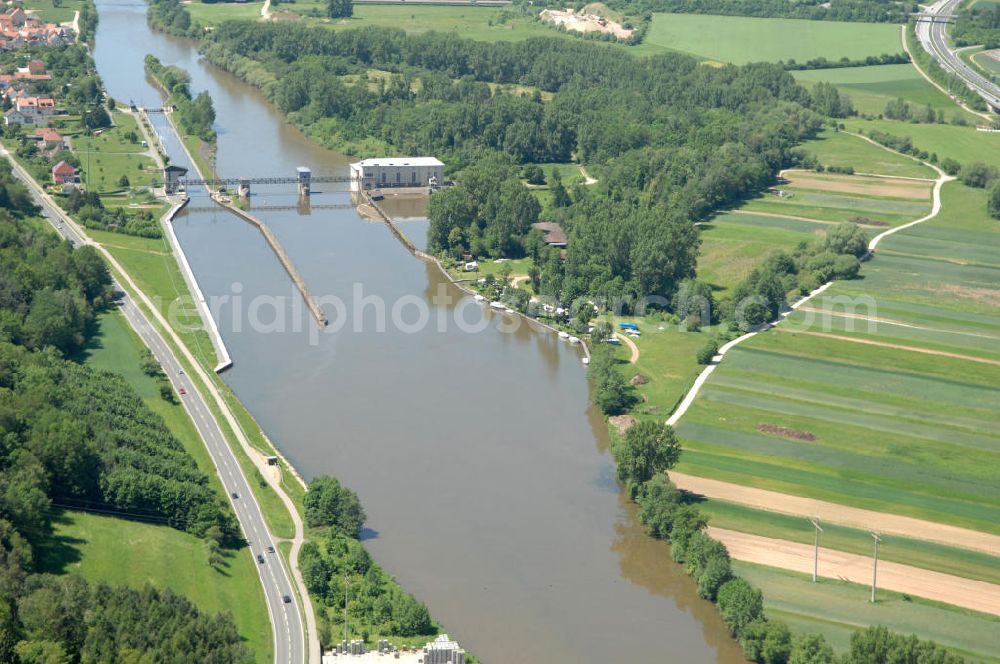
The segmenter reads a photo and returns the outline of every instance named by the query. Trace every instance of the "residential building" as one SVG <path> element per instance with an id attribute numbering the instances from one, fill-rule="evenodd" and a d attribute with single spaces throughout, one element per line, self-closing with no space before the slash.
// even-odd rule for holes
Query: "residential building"
<path id="1" fill-rule="evenodd" d="M 70 184 L 76 184 L 79 180 L 77 170 L 65 161 L 60 161 L 57 165 L 52 168 L 53 181 L 57 184 L 63 185 Z"/>

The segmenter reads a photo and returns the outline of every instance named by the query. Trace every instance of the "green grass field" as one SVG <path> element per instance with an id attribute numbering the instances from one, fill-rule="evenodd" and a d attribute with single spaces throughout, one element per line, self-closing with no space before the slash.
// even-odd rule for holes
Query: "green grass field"
<path id="1" fill-rule="evenodd" d="M 869 603 L 870 587 L 833 580 L 822 580 L 814 585 L 808 576 L 743 562 L 734 562 L 734 571 L 762 589 L 765 600 L 765 611 L 768 616 L 787 622 L 795 633 L 822 633 L 838 652 L 848 650 L 851 631 L 871 625 L 882 624 L 895 631 L 933 640 L 975 661 L 998 662 L 997 655 L 1000 651 L 1000 619 L 990 616 L 880 590 L 876 604 Z"/>
<path id="2" fill-rule="evenodd" d="M 816 83 L 822 81 L 832 83 L 848 95 L 859 113 L 873 115 L 881 115 L 889 101 L 901 98 L 920 108 L 929 105 L 936 110 L 944 111 L 949 120 L 954 113 L 961 113 L 961 109 L 947 96 L 925 80 L 912 64 L 898 64 L 847 68 L 796 71 L 792 72 L 797 81 L 810 88 Z"/>
<path id="3" fill-rule="evenodd" d="M 246 550 L 225 552 L 225 563 L 217 570 L 208 565 L 206 542 L 191 535 L 168 527 L 79 512 L 66 511 L 59 514 L 54 521 L 54 531 L 49 545 L 39 550 L 39 566 L 42 571 L 54 573 L 78 573 L 89 581 L 124 585 L 140 588 L 147 584 L 160 588 L 169 588 L 191 600 L 199 609 L 211 613 L 230 612 L 246 646 L 255 654 L 255 661 L 264 664 L 272 660 L 272 640 L 263 594 L 250 553 Z"/>
<path id="4" fill-rule="evenodd" d="M 720 215 L 700 226 L 702 242 L 697 271 L 700 279 L 712 285 L 720 296 L 734 287 L 743 279 L 773 251 L 793 249 L 800 241 L 820 240 L 825 234 L 828 225 L 782 217 L 771 217 L 748 214 L 729 213 Z"/>
<path id="5" fill-rule="evenodd" d="M 1000 366 L 930 353 L 952 353 L 973 358 L 1000 359 L 1000 262 L 992 250 L 1000 241 L 1000 226 L 985 216 L 985 193 L 956 183 L 945 186 L 943 213 L 927 223 L 887 238 L 858 280 L 838 283 L 811 306 L 842 314 L 856 304 L 855 314 L 882 319 L 874 328 L 865 320 L 800 310 L 780 326 L 737 347 L 715 373 L 677 429 L 687 448 L 680 467 L 686 472 L 878 510 L 882 510 L 1000 533 L 1000 410 Z M 757 428 L 767 423 L 814 435 L 810 441 L 764 433 Z M 854 340 L 916 348 L 926 352 L 858 344 Z M 818 337 L 815 331 L 838 338 Z"/>
<path id="6" fill-rule="evenodd" d="M 122 175 L 128 176 L 131 188 L 148 185 L 159 177 L 155 170 L 155 163 L 141 143 L 142 136 L 133 117 L 125 113 L 117 112 L 113 114 L 114 127 L 104 131 L 98 136 L 78 136 L 72 139 L 72 149 L 80 160 L 82 181 L 92 191 L 103 193 L 119 192 L 128 189 L 118 183 Z M 139 142 L 133 143 L 128 140 L 129 134 L 135 132 Z"/>
<path id="7" fill-rule="evenodd" d="M 885 132 L 898 136 L 909 136 L 917 148 L 936 154 L 939 159 L 950 157 L 962 163 L 981 161 L 1000 167 L 1000 135 L 976 131 L 974 127 L 964 127 L 945 124 L 914 124 L 888 120 L 872 120 L 851 119 L 843 121 L 849 131 L 868 133 L 872 130 Z"/>
<path id="8" fill-rule="evenodd" d="M 260 18 L 263 2 L 247 2 L 243 3 L 225 2 L 206 3 L 195 1 L 186 6 L 193 20 L 198 22 L 205 26 L 213 26 L 227 20 L 244 20 Z"/>
<path id="9" fill-rule="evenodd" d="M 664 420 L 689 388 L 702 368 L 696 361 L 697 353 L 716 330 L 706 325 L 698 332 L 686 332 L 677 324 L 633 317 L 609 317 L 607 319 L 617 331 L 619 322 L 626 321 L 638 323 L 642 336 L 632 339 L 641 353 L 635 365 L 626 363 L 631 353 L 623 343 L 616 350 L 616 355 L 622 362 L 618 367 L 626 379 L 631 379 L 638 373 L 649 381 L 635 388 L 641 400 L 631 413 L 635 418 Z"/>
<path id="10" fill-rule="evenodd" d="M 857 172 L 906 177 L 934 179 L 937 175 L 934 171 L 917 160 L 885 150 L 864 140 L 845 132 L 837 132 L 826 129 L 815 138 L 802 144 L 801 148 L 817 157 L 824 166 L 853 167 Z"/>
<path id="11" fill-rule="evenodd" d="M 893 25 L 769 18 L 758 18 L 694 14 L 676 14 L 656 13 L 643 43 L 633 49 L 636 53 L 649 54 L 670 50 L 680 51 L 711 60 L 739 64 L 758 61 L 796 60 L 800 62 L 819 57 L 835 60 L 842 58 L 862 59 L 868 56 L 902 52 L 899 28 Z"/>
<path id="12" fill-rule="evenodd" d="M 73 20 L 75 12 L 80 10 L 84 4 L 84 0 L 61 0 L 57 8 L 52 0 L 28 0 L 23 5 L 25 10 L 34 10 L 32 13 L 45 22 L 62 23 L 68 23 Z"/>
<path id="13" fill-rule="evenodd" d="M 246 550 L 227 552 L 225 565 L 218 571 L 208 566 L 206 545 L 202 540 L 168 527 L 76 512 L 66 512 L 56 521 L 53 545 L 44 551 L 42 567 L 48 571 L 77 571 L 90 580 L 124 584 L 140 587 L 146 583 L 171 588 L 188 597 L 205 611 L 231 611 L 240 632 L 261 662 L 269 661 L 271 649 L 270 629 L 261 590 L 250 554 Z M 156 382 L 140 370 L 140 341 L 118 311 L 103 312 L 97 319 L 94 338 L 79 358 L 90 366 L 120 374 L 152 410 L 161 416 L 221 495 L 223 491 L 210 458 L 190 419 L 181 405 L 170 404 L 162 399 Z"/>

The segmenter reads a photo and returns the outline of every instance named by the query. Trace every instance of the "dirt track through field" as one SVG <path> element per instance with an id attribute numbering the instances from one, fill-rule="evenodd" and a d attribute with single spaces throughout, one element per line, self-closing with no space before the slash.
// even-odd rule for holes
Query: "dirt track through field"
<path id="1" fill-rule="evenodd" d="M 783 175 L 789 182 L 791 186 L 827 192 L 922 200 L 926 200 L 930 198 L 933 181 L 919 182 L 892 178 L 854 175 L 821 174 L 803 171 L 785 171 Z"/>
<path id="2" fill-rule="evenodd" d="M 624 343 L 630 349 L 630 354 L 629 363 L 633 364 L 640 358 L 640 352 L 638 348 L 631 338 L 621 333 L 615 332 L 614 336 Z"/>
<path id="3" fill-rule="evenodd" d="M 1000 535 L 996 535 L 916 518 L 859 508 L 757 488 L 743 486 L 671 471 L 669 476 L 679 488 L 710 498 L 728 501 L 758 509 L 802 517 L 804 521 L 810 517 L 854 528 L 877 531 L 883 534 L 903 536 L 978 551 L 1000 557 Z"/>
<path id="4" fill-rule="evenodd" d="M 796 333 L 838 340 L 847 342 L 900 350 L 981 363 L 1000 366 L 1000 361 L 986 358 L 924 348 L 891 343 L 820 332 L 785 330 L 781 328 L 776 328 L 781 332 Z"/>
<path id="5" fill-rule="evenodd" d="M 880 560 L 878 564 L 877 588 L 916 596 L 995 615 L 1000 615 L 1000 585 L 965 578 L 896 563 Z M 814 562 L 814 546 L 709 527 L 708 534 L 725 545 L 733 559 L 812 574 Z M 873 562 L 871 557 L 852 554 L 820 547 L 818 573 L 819 577 L 839 579 L 871 586 Z"/>

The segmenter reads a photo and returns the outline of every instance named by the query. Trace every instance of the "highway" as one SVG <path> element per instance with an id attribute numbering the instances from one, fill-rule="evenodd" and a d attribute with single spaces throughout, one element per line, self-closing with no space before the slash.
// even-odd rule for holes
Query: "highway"
<path id="1" fill-rule="evenodd" d="M 917 19 L 916 33 L 922 45 L 939 63 L 946 70 L 958 76 L 972 89 L 982 96 L 994 111 L 1000 111 L 1000 88 L 968 65 L 949 48 L 946 33 L 947 23 L 944 19 L 938 20 Z M 962 0 L 939 0 L 925 9 L 921 14 L 925 16 L 949 16 L 954 14 Z"/>
<path id="2" fill-rule="evenodd" d="M 120 299 L 120 308 L 127 320 L 159 362 L 171 382 L 209 452 L 248 543 L 247 555 L 251 555 L 262 585 L 274 636 L 274 663 L 279 664 L 303 664 L 306 660 L 306 648 L 301 611 L 290 579 L 277 548 L 275 539 L 269 532 L 260 507 L 236 458 L 224 436 L 218 422 L 195 383 L 184 371 L 178 358 L 141 309 L 116 281 L 115 288 L 124 294 Z M 76 248 L 93 243 L 79 226 L 63 212 L 35 181 L 3 147 L 0 151 L 12 165 L 14 175 L 26 185 L 46 218 L 59 233 Z M 258 563 L 258 555 L 263 558 L 264 563 Z"/>

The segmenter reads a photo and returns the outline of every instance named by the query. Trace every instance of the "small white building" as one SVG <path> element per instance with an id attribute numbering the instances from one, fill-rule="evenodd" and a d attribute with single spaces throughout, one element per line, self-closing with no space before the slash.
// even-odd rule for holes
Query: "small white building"
<path id="1" fill-rule="evenodd" d="M 393 157 L 389 158 L 371 158 L 350 164 L 352 192 L 376 189 L 398 187 L 426 187 L 441 184 L 444 176 L 443 172 L 444 164 L 438 159 L 431 157 Z"/>

